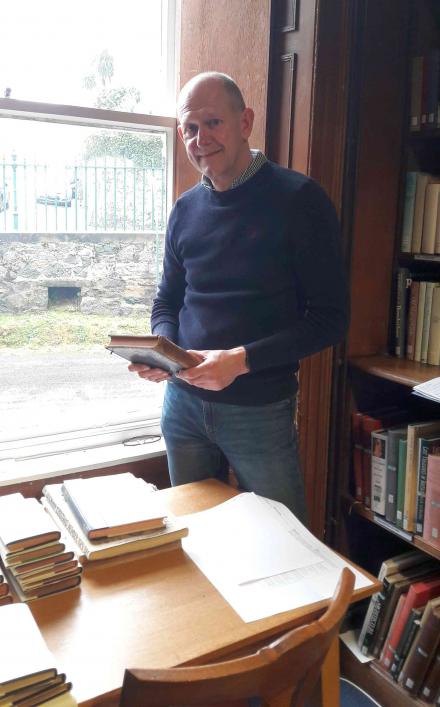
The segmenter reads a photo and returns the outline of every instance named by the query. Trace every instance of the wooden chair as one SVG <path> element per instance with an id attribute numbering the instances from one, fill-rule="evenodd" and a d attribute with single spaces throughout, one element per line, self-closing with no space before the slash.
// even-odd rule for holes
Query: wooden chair
<path id="1" fill-rule="evenodd" d="M 120 707 L 167 707 L 171 705 L 200 706 L 229 703 L 234 700 L 259 696 L 267 707 L 301 707 L 310 696 L 319 678 L 321 666 L 333 640 L 337 637 L 340 624 L 348 607 L 354 586 L 355 576 L 348 568 L 344 568 L 329 607 L 321 617 L 311 623 L 292 630 L 252 654 L 243 657 L 207 665 L 154 670 L 142 669 L 126 669 L 122 689 Z"/>

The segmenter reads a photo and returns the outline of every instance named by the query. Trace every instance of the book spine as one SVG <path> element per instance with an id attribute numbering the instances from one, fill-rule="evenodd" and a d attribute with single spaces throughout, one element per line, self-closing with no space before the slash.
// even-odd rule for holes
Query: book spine
<path id="1" fill-rule="evenodd" d="M 81 529 L 88 538 L 89 534 L 92 529 L 90 525 L 85 518 L 76 502 L 75 498 L 71 495 L 68 488 L 63 485 L 61 487 L 61 491 L 64 499 L 75 517 Z"/>
<path id="2" fill-rule="evenodd" d="M 431 312 L 430 327 L 427 354 L 427 362 L 431 365 L 440 365 L 440 286 L 435 286 L 433 293 Z"/>
<path id="3" fill-rule="evenodd" d="M 436 547 L 440 547 L 440 457 L 428 454 L 426 487 L 425 510 L 423 536 L 424 540 Z"/>
<path id="4" fill-rule="evenodd" d="M 406 351 L 406 357 L 410 360 L 414 360 L 416 335 L 417 319 L 418 303 L 420 283 L 414 280 L 411 283 L 410 290 L 408 310 L 407 342 Z"/>
<path id="5" fill-rule="evenodd" d="M 393 659 L 396 651 L 396 647 L 393 642 L 393 638 L 397 626 L 402 624 L 403 619 L 401 618 L 403 606 L 406 599 L 406 594 L 402 594 L 399 598 L 398 602 L 391 620 L 388 632 L 384 642 L 380 658 L 380 664 L 383 669 L 389 671 Z"/>
<path id="6" fill-rule="evenodd" d="M 387 451 L 386 485 L 386 495 L 385 516 L 388 521 L 392 523 L 396 522 L 397 488 L 397 475 L 398 453 L 399 436 L 391 431 L 388 436 Z"/>
<path id="7" fill-rule="evenodd" d="M 353 471 L 354 491 L 355 499 L 363 503 L 362 486 L 362 457 L 363 455 L 361 431 L 362 418 L 362 414 L 358 412 L 353 412 L 351 416 L 352 430 L 352 459 Z"/>
<path id="8" fill-rule="evenodd" d="M 397 473 L 397 491 L 396 514 L 396 526 L 401 529 L 403 529 L 403 519 L 404 501 L 405 483 L 406 467 L 407 445 L 407 439 L 399 440 L 398 464 Z"/>
<path id="9" fill-rule="evenodd" d="M 371 598 L 358 641 L 358 647 L 363 655 L 367 655 L 370 653 L 370 649 L 380 613 L 384 603 L 384 598 L 382 592 L 380 592 L 373 595 Z"/>
<path id="10" fill-rule="evenodd" d="M 407 443 L 407 456 L 405 480 L 405 492 L 403 518 L 403 529 L 408 532 L 412 532 L 414 528 L 415 493 L 415 484 L 416 480 L 414 471 L 413 456 L 414 458 L 415 431 L 409 424 L 408 428 Z"/>
<path id="11" fill-rule="evenodd" d="M 386 483 L 387 461 L 387 438 L 386 434 L 377 432 L 372 432 L 371 439 L 372 450 L 371 451 L 371 507 L 374 512 L 380 515 L 385 515 Z"/>
<path id="12" fill-rule="evenodd" d="M 47 487 L 43 487 L 43 493 L 45 498 L 53 511 L 59 519 L 63 526 L 67 531 L 69 535 L 73 540 L 76 545 L 87 558 L 89 552 L 87 546 L 82 539 L 63 512 L 56 503 Z"/>
<path id="13" fill-rule="evenodd" d="M 432 128 L 436 125 L 437 110 L 439 94 L 440 76 L 440 49 L 436 48 L 431 50 L 428 56 L 428 69 L 427 92 L 427 127 Z"/>
<path id="14" fill-rule="evenodd" d="M 419 294 L 417 316 L 416 331 L 414 353 L 414 361 L 421 362 L 421 351 L 422 337 L 424 321 L 424 317 L 426 294 L 426 281 L 420 281 Z"/>
<path id="15" fill-rule="evenodd" d="M 414 207 L 417 178 L 417 172 L 407 172 L 406 179 L 404 205 L 401 244 L 401 250 L 403 253 L 407 252 L 407 253 L 411 252 L 412 232 L 413 227 Z"/>
<path id="16" fill-rule="evenodd" d="M 402 358 L 405 356 L 406 346 L 407 293 L 410 287 L 411 281 L 408 268 L 402 267 L 398 269 L 397 276 L 396 306 L 395 319 L 395 356 Z"/>
<path id="17" fill-rule="evenodd" d="M 430 659 L 437 646 L 440 635 L 440 617 L 430 612 L 426 620 L 422 619 L 422 623 L 419 633 L 403 667 L 401 676 L 398 678 L 404 689 L 414 695 L 418 692 L 428 668 Z"/>
<path id="18" fill-rule="evenodd" d="M 410 131 L 419 131 L 421 127 L 421 110 L 422 94 L 423 72 L 423 56 L 417 56 L 412 59 L 411 75 L 410 110 Z"/>
<path id="19" fill-rule="evenodd" d="M 401 669 L 412 644 L 419 629 L 420 625 L 421 609 L 412 609 L 409 619 L 407 621 L 397 648 L 394 655 L 393 660 L 390 666 L 390 673 L 395 681 L 398 679 Z"/>
<path id="20" fill-rule="evenodd" d="M 420 688 L 419 695 L 420 699 L 429 703 L 433 702 L 435 695 L 440 683 L 440 650 L 438 650 L 429 668 Z"/>
<path id="21" fill-rule="evenodd" d="M 421 358 L 420 356 L 421 363 L 427 363 L 427 358 L 429 337 L 431 318 L 433 294 L 435 285 L 433 282 L 427 282 L 426 287 L 425 302 L 421 342 Z"/>

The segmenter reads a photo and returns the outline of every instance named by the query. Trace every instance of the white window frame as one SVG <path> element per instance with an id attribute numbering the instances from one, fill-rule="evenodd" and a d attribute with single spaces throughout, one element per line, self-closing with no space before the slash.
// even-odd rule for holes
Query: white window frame
<path id="1" fill-rule="evenodd" d="M 58 475 L 60 472 L 73 473 L 165 454 L 164 440 L 127 448 L 123 442 L 129 438 L 160 433 L 158 417 L 148 419 L 117 422 L 102 429 L 71 429 L 53 434 L 37 435 L 32 438 L 11 440 L 0 444 L 0 486 Z M 77 106 L 61 105 L 18 100 L 10 98 L 0 98 L 0 118 L 9 118 L 124 130 L 134 130 L 142 132 L 165 132 L 166 138 L 167 171 L 166 214 L 169 213 L 173 193 L 176 132 L 176 119 L 172 117 L 115 111 Z M 174 62 L 174 52 L 167 59 Z"/>

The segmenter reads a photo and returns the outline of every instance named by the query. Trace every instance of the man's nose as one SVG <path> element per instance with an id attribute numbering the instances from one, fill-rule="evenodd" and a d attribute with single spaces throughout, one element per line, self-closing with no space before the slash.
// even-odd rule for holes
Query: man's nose
<path id="1" fill-rule="evenodd" d="M 211 138 L 210 137 L 210 133 L 209 128 L 208 128 L 204 126 L 200 126 L 198 131 L 197 138 L 197 143 L 198 145 L 202 145 L 209 144 Z"/>

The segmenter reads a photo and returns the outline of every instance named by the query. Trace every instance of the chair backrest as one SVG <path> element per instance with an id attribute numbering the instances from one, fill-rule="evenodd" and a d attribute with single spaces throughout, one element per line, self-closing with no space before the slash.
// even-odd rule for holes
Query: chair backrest
<path id="1" fill-rule="evenodd" d="M 187 706 L 206 705 L 259 696 L 267 706 L 280 707 L 284 705 L 300 707 L 311 694 L 319 677 L 322 664 L 348 607 L 354 586 L 355 576 L 348 568 L 344 568 L 329 607 L 321 617 L 313 622 L 290 631 L 254 653 L 235 659 L 206 665 L 155 670 L 143 669 L 126 669 L 124 677 L 120 707 L 168 707 L 172 705 L 183 705 Z"/>

